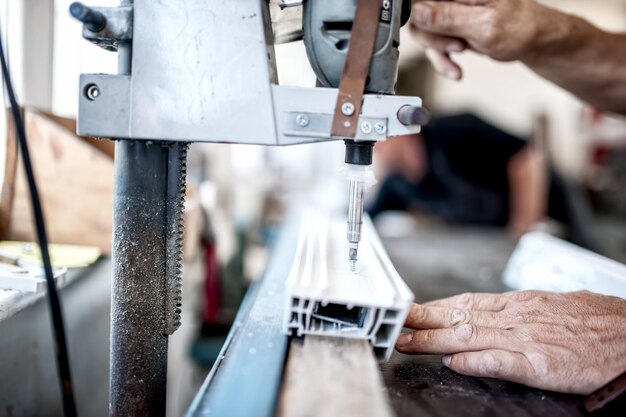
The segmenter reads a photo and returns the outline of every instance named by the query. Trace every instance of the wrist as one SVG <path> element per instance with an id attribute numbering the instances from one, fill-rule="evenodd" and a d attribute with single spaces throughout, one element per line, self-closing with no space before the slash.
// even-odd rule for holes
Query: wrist
<path id="1" fill-rule="evenodd" d="M 576 51 L 589 37 L 588 30 L 594 28 L 582 19 L 539 4 L 535 5 L 542 9 L 535 14 L 536 18 L 532 34 L 520 60 L 531 67 L 539 65 L 548 60 L 552 60 L 559 57 L 567 57 L 572 51 Z"/>

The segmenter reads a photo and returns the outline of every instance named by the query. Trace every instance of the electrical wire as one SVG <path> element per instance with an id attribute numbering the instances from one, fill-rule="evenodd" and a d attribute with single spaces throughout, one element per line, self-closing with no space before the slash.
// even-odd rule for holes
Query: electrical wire
<path id="1" fill-rule="evenodd" d="M 77 413 L 74 400 L 70 369 L 70 364 L 65 335 L 63 318 L 60 301 L 55 282 L 48 246 L 48 242 L 41 203 L 32 167 L 23 120 L 15 96 L 2 41 L 0 36 L 0 58 L 3 75 L 11 108 L 16 134 L 20 148 L 29 188 L 35 225 L 44 268 L 47 288 L 48 302 L 51 314 L 59 380 L 62 397 L 63 410 L 66 417 L 76 417 Z"/>

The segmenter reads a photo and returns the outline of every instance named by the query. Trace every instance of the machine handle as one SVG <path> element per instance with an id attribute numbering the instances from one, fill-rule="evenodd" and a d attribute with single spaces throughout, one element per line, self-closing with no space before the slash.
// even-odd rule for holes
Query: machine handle
<path id="1" fill-rule="evenodd" d="M 430 112 L 427 108 L 408 105 L 405 105 L 399 109 L 397 114 L 398 120 L 401 123 L 406 126 L 414 126 L 418 125 L 421 126 L 427 124 L 430 120 Z"/>
<path id="2" fill-rule="evenodd" d="M 69 11 L 71 15 L 78 20 L 84 23 L 85 27 L 92 32 L 99 32 L 105 28 L 107 21 L 106 17 L 101 13 L 79 2 L 75 2 L 70 5 Z"/>

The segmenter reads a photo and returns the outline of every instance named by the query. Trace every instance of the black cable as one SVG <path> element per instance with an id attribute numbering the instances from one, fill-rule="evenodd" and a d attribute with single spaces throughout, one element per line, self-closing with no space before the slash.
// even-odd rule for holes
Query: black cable
<path id="1" fill-rule="evenodd" d="M 48 242 L 41 204 L 32 168 L 23 120 L 16 100 L 4 51 L 3 43 L 0 36 L 0 57 L 3 75 L 11 107 L 12 116 L 26 174 L 29 187 L 36 230 L 45 272 L 48 300 L 51 314 L 57 362 L 57 368 L 62 396 L 64 415 L 68 417 L 76 417 L 76 410 L 71 379 L 69 360 L 65 335 L 63 317 L 59 297 L 54 279 L 50 255 L 48 249 Z"/>

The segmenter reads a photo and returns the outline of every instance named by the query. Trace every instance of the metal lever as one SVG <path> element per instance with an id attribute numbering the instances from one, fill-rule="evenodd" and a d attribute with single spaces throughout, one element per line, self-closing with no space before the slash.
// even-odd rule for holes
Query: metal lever
<path id="1" fill-rule="evenodd" d="M 399 109 L 397 113 L 397 117 L 399 122 L 406 126 L 420 126 L 424 125 L 428 123 L 430 119 L 430 112 L 425 107 L 421 107 L 406 105 Z"/>
<path id="2" fill-rule="evenodd" d="M 79 2 L 73 2 L 70 6 L 69 10 L 71 15 L 75 18 L 83 23 L 87 29 L 94 33 L 102 31 L 106 27 L 107 21 L 106 17 L 101 13 Z"/>

